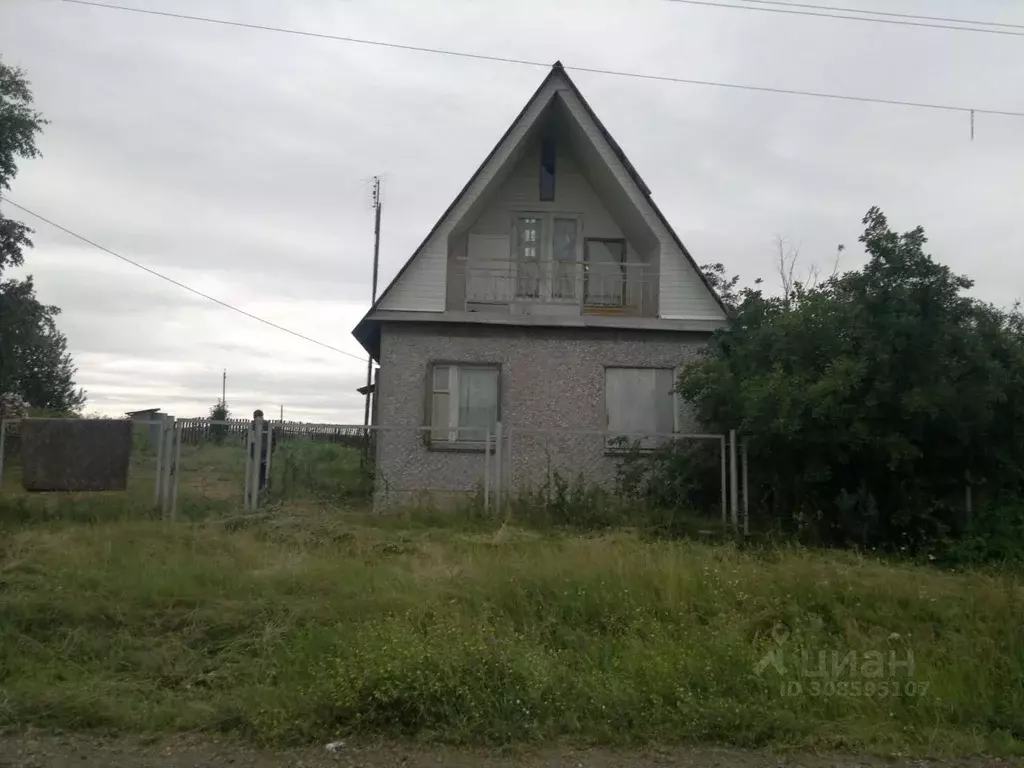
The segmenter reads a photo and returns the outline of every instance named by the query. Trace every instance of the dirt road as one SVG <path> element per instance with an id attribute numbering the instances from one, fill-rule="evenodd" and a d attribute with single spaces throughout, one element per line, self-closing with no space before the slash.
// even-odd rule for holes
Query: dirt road
<path id="1" fill-rule="evenodd" d="M 342 745 L 329 752 L 322 746 L 286 751 L 262 751 L 227 741 L 182 737 L 154 741 L 101 739 L 84 736 L 28 735 L 0 736 L 0 768 L 194 768 L 234 767 L 244 768 L 434 768 L 438 766 L 496 768 L 664 768 L 671 765 L 692 768 L 986 768 L 1024 766 L 1024 761 L 975 757 L 937 760 L 900 760 L 843 756 L 806 756 L 712 749 L 653 749 L 637 752 L 606 750 L 545 749 L 517 751 L 509 754 L 407 745 Z"/>

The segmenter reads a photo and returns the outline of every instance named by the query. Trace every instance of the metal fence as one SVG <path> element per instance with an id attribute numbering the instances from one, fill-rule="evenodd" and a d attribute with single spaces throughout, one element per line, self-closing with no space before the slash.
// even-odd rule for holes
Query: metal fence
<path id="1" fill-rule="evenodd" d="M 103 499 L 109 502 L 125 502 L 130 505 L 144 505 L 159 504 L 164 500 L 160 495 L 162 469 L 167 466 L 161 460 L 173 444 L 173 436 L 162 433 L 162 425 L 158 424 L 155 431 L 150 424 L 132 422 L 130 451 L 128 459 L 127 480 L 123 490 L 89 491 L 74 491 L 49 494 L 26 490 L 23 475 L 26 457 L 23 453 L 24 442 L 22 437 L 25 426 L 21 420 L 6 420 L 0 423 L 0 491 L 8 498 L 33 495 L 60 497 L 70 496 L 76 499 Z M 72 486 L 87 479 L 77 475 L 89 470 L 69 465 L 60 468 L 61 480 Z M 109 446 L 97 445 L 94 450 L 101 452 Z M 82 482 L 82 487 L 87 487 L 90 483 Z M 119 443 L 119 449 L 123 450 L 123 443 Z M 60 446 L 55 446 L 59 456 Z"/>
<path id="2" fill-rule="evenodd" d="M 507 442 L 507 468 L 501 486 L 512 494 L 550 492 L 556 485 L 599 488 L 622 497 L 650 496 L 653 482 L 663 482 L 657 475 L 660 468 L 670 469 L 669 464 L 700 461 L 716 463 L 720 482 L 719 504 L 722 520 L 726 521 L 729 499 L 728 434 L 628 433 L 578 429 L 544 429 L 508 426 L 505 431 Z"/>
<path id="3" fill-rule="evenodd" d="M 416 507 L 447 507 L 472 504 L 492 513 L 507 511 L 516 500 L 549 499 L 559 488 L 596 489 L 622 499 L 679 499 L 681 489 L 664 486 L 688 475 L 685 470 L 695 462 L 718 477 L 718 492 L 707 500 L 705 511 L 718 511 L 723 522 L 749 527 L 745 452 L 734 434 L 623 434 L 581 429 L 548 429 L 498 424 L 491 434 L 420 426 L 373 426 L 263 421 L 194 419 L 178 420 L 168 416 L 154 433 L 152 424 L 138 423 L 134 427 L 128 487 L 121 495 L 135 504 L 152 507 L 167 517 L 195 517 L 295 504 L 383 510 Z M 20 459 L 18 430 L 5 428 L 0 455 L 0 492 L 19 492 Z"/>
<path id="4" fill-rule="evenodd" d="M 273 421 L 245 422 L 202 419 L 178 421 L 175 429 L 180 441 L 171 475 L 177 487 L 177 510 L 188 516 L 221 508 L 251 510 L 285 504 L 375 508 L 451 506 L 479 500 L 486 481 L 485 456 L 481 447 L 448 442 L 448 429 L 442 437 L 428 427 L 313 424 Z"/>

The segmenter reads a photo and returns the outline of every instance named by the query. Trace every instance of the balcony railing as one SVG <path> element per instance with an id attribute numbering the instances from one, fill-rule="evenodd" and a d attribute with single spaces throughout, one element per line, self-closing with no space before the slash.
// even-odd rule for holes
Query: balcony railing
<path id="1" fill-rule="evenodd" d="M 617 264 L 561 261 L 525 262 L 489 262 L 485 265 L 473 264 L 462 258 L 461 263 L 465 271 L 465 301 L 467 306 L 489 305 L 544 304 L 579 307 L 581 313 L 638 316 L 657 316 L 658 271 L 645 263 Z"/>

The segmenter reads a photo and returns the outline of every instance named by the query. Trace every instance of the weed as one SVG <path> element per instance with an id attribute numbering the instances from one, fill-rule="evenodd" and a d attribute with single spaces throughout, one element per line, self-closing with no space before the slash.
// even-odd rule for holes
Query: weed
<path id="1" fill-rule="evenodd" d="M 464 743 L 496 744 L 564 738 L 593 743 L 710 741 L 748 746 L 770 745 L 910 752 L 1020 752 L 1024 738 L 1024 593 L 1013 572 L 948 574 L 934 568 L 887 563 L 846 552 L 820 553 L 798 548 L 655 540 L 617 530 L 598 535 L 529 531 L 477 517 L 423 520 L 346 513 L 298 504 L 254 516 L 174 524 L 134 517 L 51 518 L 45 525 L 5 504 L 0 554 L 0 723 L 126 732 L 231 731 L 273 743 L 335 738 L 340 734 L 401 735 Z M 755 665 L 777 646 L 779 626 L 785 627 L 787 660 L 805 652 L 913 652 L 913 682 L 927 684 L 928 694 L 908 697 L 784 695 L 784 683 L 809 680 Z"/>

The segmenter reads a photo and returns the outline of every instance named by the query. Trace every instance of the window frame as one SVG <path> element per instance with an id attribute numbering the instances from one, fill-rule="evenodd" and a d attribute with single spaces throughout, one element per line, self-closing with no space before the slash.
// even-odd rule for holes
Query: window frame
<path id="1" fill-rule="evenodd" d="M 544 265 L 549 259 L 551 232 L 551 224 L 545 213 L 529 211 L 513 212 L 511 228 L 510 249 L 510 263 L 514 266 L 515 276 L 512 293 L 513 300 L 541 300 L 545 283 L 544 278 Z M 521 219 L 537 219 L 539 223 L 539 235 L 537 241 L 537 258 L 534 260 L 520 259 L 519 251 L 521 228 L 520 223 Z M 537 271 L 537 296 L 520 295 L 520 267 L 525 264 L 535 264 Z"/>
<path id="2" fill-rule="evenodd" d="M 547 210 L 540 211 L 532 208 L 518 208 L 511 211 L 510 229 L 511 235 L 509 239 L 510 245 L 509 261 L 513 271 L 513 289 L 510 301 L 539 302 L 555 304 L 582 305 L 583 276 L 581 267 L 584 263 L 585 244 L 584 213 L 569 211 Z M 539 273 L 538 295 L 535 297 L 518 295 L 518 265 L 522 263 L 518 256 L 519 220 L 524 218 L 538 218 L 541 222 L 541 236 L 539 242 L 539 256 L 536 262 Z M 574 220 L 576 224 L 576 239 L 573 265 L 576 295 L 566 298 L 553 296 L 555 279 L 554 232 L 556 219 Z M 617 238 L 623 242 L 627 242 L 622 238 Z"/>
<path id="3" fill-rule="evenodd" d="M 498 362 L 438 359 L 429 361 L 426 367 L 424 411 L 424 426 L 428 428 L 423 431 L 424 442 L 429 449 L 459 452 L 482 452 L 484 448 L 484 440 L 459 439 L 458 414 L 459 409 L 458 390 L 458 370 L 465 369 L 492 370 L 496 372 L 496 422 L 502 419 L 502 364 Z M 434 427 L 433 401 L 435 394 L 442 391 L 434 389 L 434 373 L 436 368 L 449 367 L 448 396 L 449 400 L 447 425 Z M 447 440 L 442 437 L 443 432 L 448 432 Z M 491 451 L 495 451 L 495 446 L 492 442 Z"/>
<path id="4" fill-rule="evenodd" d="M 581 300 L 581 307 L 612 308 L 621 308 L 626 306 L 626 301 L 628 254 L 628 243 L 627 238 L 585 237 L 583 245 L 582 263 L 583 280 Z M 618 303 L 589 303 L 587 297 L 587 293 L 589 278 L 589 246 L 591 242 L 608 244 L 612 243 L 621 244 L 622 248 L 621 260 L 619 266 L 621 274 L 621 289 Z"/>
<path id="5" fill-rule="evenodd" d="M 619 445 L 612 445 L 610 441 L 618 439 L 611 435 L 608 393 L 608 371 L 611 369 L 636 371 L 637 370 L 670 371 L 673 383 L 678 382 L 681 366 L 609 364 L 602 366 L 602 387 L 604 426 L 604 430 L 607 434 L 605 441 L 605 454 L 618 454 L 636 450 L 647 452 L 653 451 L 660 447 L 658 444 L 649 446 Z M 671 392 L 672 402 L 672 427 L 671 432 L 665 433 L 659 432 L 649 433 L 655 435 L 678 435 L 680 431 L 680 410 L 682 402 L 679 394 L 674 385 Z M 632 442 L 639 439 L 635 437 L 629 437 Z"/>

